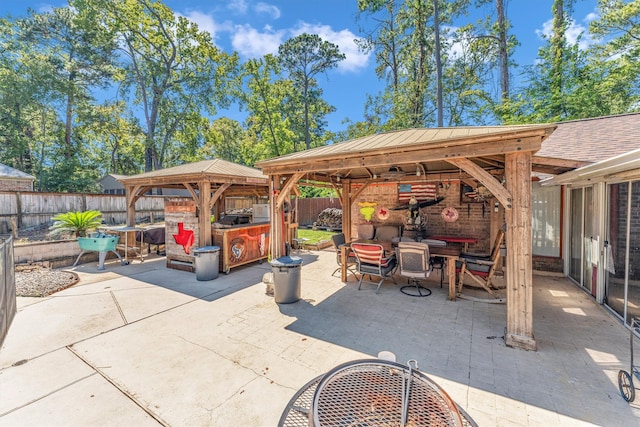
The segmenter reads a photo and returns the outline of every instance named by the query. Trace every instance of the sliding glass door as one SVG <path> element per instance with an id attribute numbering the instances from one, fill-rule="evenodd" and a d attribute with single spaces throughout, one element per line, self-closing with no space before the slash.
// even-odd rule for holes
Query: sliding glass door
<path id="1" fill-rule="evenodd" d="M 612 184 L 608 185 L 608 225 L 607 238 L 608 244 L 606 265 L 607 271 L 605 289 L 605 304 L 608 306 L 629 324 L 633 317 L 640 317 L 640 181 Z"/>
<path id="2" fill-rule="evenodd" d="M 569 276 L 587 292 L 595 297 L 597 284 L 598 242 L 598 234 L 594 209 L 594 187 L 571 189 L 570 218 L 570 232 L 569 247 L 570 253 Z"/>
<path id="3" fill-rule="evenodd" d="M 583 219 L 583 189 L 571 189 L 570 216 L 570 238 L 569 242 L 570 246 L 570 253 L 569 276 L 578 283 L 582 284 L 582 258 L 583 246 L 582 241 Z"/>

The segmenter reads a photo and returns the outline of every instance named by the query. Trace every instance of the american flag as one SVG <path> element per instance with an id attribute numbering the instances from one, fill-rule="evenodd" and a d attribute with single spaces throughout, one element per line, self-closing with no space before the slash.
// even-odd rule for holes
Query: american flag
<path id="1" fill-rule="evenodd" d="M 429 183 L 414 183 L 410 184 L 398 184 L 398 199 L 400 203 L 408 203 L 411 197 L 414 196 L 419 202 L 422 201 L 435 199 L 437 195 L 437 185 Z"/>

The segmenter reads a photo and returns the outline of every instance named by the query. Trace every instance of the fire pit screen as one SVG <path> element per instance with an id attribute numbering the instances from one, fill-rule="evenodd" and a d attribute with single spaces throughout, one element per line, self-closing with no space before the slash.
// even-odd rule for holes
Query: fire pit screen
<path id="1" fill-rule="evenodd" d="M 463 421 L 455 403 L 442 389 L 425 375 L 418 371 L 414 361 L 410 361 L 408 366 L 383 360 L 363 360 L 343 364 L 326 374 L 318 384 L 315 391 L 309 416 L 309 425 L 316 427 L 327 426 L 350 426 L 357 427 L 384 426 L 412 427 L 425 426 L 463 426 Z"/>

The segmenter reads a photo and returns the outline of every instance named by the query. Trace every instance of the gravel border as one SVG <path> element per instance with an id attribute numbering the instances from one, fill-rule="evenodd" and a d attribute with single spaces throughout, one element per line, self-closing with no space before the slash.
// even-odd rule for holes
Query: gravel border
<path id="1" fill-rule="evenodd" d="M 55 270 L 39 265 L 31 266 L 16 266 L 15 278 L 16 288 L 16 296 L 21 297 L 45 297 L 74 285 L 79 281 L 79 276 L 74 272 L 59 270 Z"/>

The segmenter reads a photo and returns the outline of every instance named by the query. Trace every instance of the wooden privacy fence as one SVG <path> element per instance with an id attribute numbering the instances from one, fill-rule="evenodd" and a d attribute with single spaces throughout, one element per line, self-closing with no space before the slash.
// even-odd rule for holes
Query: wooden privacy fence
<path id="1" fill-rule="evenodd" d="M 13 319 L 17 311 L 16 297 L 15 274 L 13 247 L 13 241 L 12 236 L 0 236 L 0 346 L 1 346 Z"/>
<path id="2" fill-rule="evenodd" d="M 0 227 L 5 227 L 7 223 L 11 224 L 11 228 L 24 229 L 52 223 L 51 218 L 57 214 L 75 211 L 97 210 L 101 212 L 105 222 L 111 224 L 122 224 L 126 222 L 126 199 L 124 195 L 103 194 L 22 192 L 0 192 Z M 136 203 L 136 222 L 152 222 L 164 219 L 164 196 L 143 196 Z"/>
<path id="3" fill-rule="evenodd" d="M 318 219 L 318 215 L 325 209 L 330 208 L 336 208 L 341 209 L 341 205 L 338 198 L 302 198 L 298 200 L 298 223 L 301 225 L 310 225 Z"/>
<path id="4" fill-rule="evenodd" d="M 336 208 L 341 209 L 339 198 L 330 198 L 301 198 L 297 200 L 298 216 L 298 223 L 301 225 L 310 225 L 318 219 L 318 215 L 325 209 L 330 208 Z M 251 208 L 254 203 L 268 203 L 269 201 L 265 199 L 261 199 L 257 201 L 250 198 L 234 197 L 225 198 L 225 210 L 247 209 Z M 296 202 L 294 198 L 291 202 L 295 205 Z"/>
<path id="5" fill-rule="evenodd" d="M 124 195 L 105 194 L 20 192 L 0 192 L 0 233 L 7 233 L 9 229 L 26 229 L 52 223 L 51 218 L 57 214 L 75 211 L 97 210 L 101 212 L 105 222 L 109 224 L 124 224 L 126 220 L 126 199 Z M 301 198 L 297 200 L 298 216 L 298 224 L 303 225 L 309 225 L 316 221 L 320 212 L 328 208 L 341 208 L 338 198 Z M 136 222 L 149 222 L 162 221 L 164 217 L 164 196 L 144 196 L 136 201 Z M 255 200 L 251 198 L 226 198 L 225 209 L 234 209 L 251 208 L 254 203 L 268 203 L 265 199 Z"/>

